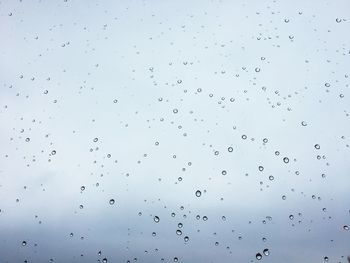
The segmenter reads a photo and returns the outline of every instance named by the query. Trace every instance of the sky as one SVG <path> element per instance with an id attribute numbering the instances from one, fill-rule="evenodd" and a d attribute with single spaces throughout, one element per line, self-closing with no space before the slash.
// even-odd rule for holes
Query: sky
<path id="1" fill-rule="evenodd" d="M 346 262 L 350 251 L 350 125 L 349 121 L 350 101 L 349 79 L 350 71 L 350 3 L 346 0 L 324 1 L 262 1 L 252 0 L 150 1 L 54 0 L 50 1 L 8 0 L 0 3 L 0 262 L 181 262 L 287 262 Z"/>

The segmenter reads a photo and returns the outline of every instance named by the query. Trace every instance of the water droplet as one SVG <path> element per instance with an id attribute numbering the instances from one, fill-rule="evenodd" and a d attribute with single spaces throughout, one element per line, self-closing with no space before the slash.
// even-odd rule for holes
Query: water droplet
<path id="1" fill-rule="evenodd" d="M 57 154 L 56 153 L 56 151 L 54 150 L 50 153 L 53 155 Z"/>
<path id="2" fill-rule="evenodd" d="M 228 147 L 228 152 L 232 152 L 233 151 L 233 147 Z"/>
<path id="3" fill-rule="evenodd" d="M 304 120 L 303 122 L 302 120 L 301 125 L 305 127 L 306 125 L 307 127 L 307 124 Z"/>
<path id="4" fill-rule="evenodd" d="M 343 20 L 340 18 L 336 18 L 336 22 L 339 23 Z"/>
<path id="5" fill-rule="evenodd" d="M 80 190 L 81 188 L 81 191 L 84 191 L 85 190 L 85 186 L 81 186 Z"/>
<path id="6" fill-rule="evenodd" d="M 30 138 L 26 138 L 25 141 L 28 142 L 30 141 Z"/>
<path id="7" fill-rule="evenodd" d="M 344 225 L 343 228 L 344 230 L 348 231 L 349 230 L 349 226 L 348 225 Z"/>
<path id="8" fill-rule="evenodd" d="M 176 234 L 178 235 L 182 235 L 182 231 L 178 229 L 177 231 L 176 229 Z"/>
<path id="9" fill-rule="evenodd" d="M 326 262 L 330 259 L 327 257 L 328 256 L 324 257 L 324 261 L 326 261 Z"/>
<path id="10" fill-rule="evenodd" d="M 189 237 L 187 236 L 185 236 L 184 239 L 185 242 L 188 242 L 189 241 Z"/>
<path id="11" fill-rule="evenodd" d="M 269 249 L 265 249 L 264 248 L 263 253 L 265 256 L 269 256 L 270 252 L 269 253 Z"/>
<path id="12" fill-rule="evenodd" d="M 158 223 L 160 220 L 161 219 L 157 216 L 154 216 L 154 222 Z"/>
<path id="13" fill-rule="evenodd" d="M 183 227 L 183 224 L 182 223 L 178 223 L 178 227 L 181 228 Z"/>
<path id="14" fill-rule="evenodd" d="M 101 261 L 104 263 L 108 263 L 106 262 L 108 261 L 107 258 L 105 258 Z"/>
<path id="15" fill-rule="evenodd" d="M 289 215 L 289 219 L 292 220 L 294 219 L 294 216 L 293 215 Z"/>
<path id="16" fill-rule="evenodd" d="M 289 163 L 289 158 L 288 157 L 284 157 L 283 160 L 284 163 Z"/>
<path id="17" fill-rule="evenodd" d="M 314 148 L 315 146 L 315 149 L 319 150 L 317 149 L 320 149 L 320 145 L 319 144 L 315 144 Z"/>
<path id="18" fill-rule="evenodd" d="M 258 167 L 259 171 L 263 171 L 264 169 L 264 167 L 262 166 L 260 166 Z"/>
<path id="19" fill-rule="evenodd" d="M 27 244 L 27 242 L 26 241 L 22 241 L 22 246 L 26 246 Z"/>
<path id="20" fill-rule="evenodd" d="M 178 258 L 176 257 L 174 257 L 173 261 L 176 262 L 178 262 Z"/>
<path id="21" fill-rule="evenodd" d="M 195 193 L 196 196 L 199 197 L 200 197 L 202 193 L 201 192 L 200 190 L 197 190 Z"/>
<path id="22" fill-rule="evenodd" d="M 110 205 L 112 205 L 116 202 L 115 201 L 114 199 L 110 199 L 109 202 Z"/>
<path id="23" fill-rule="evenodd" d="M 98 140 L 98 138 L 94 138 L 93 141 L 93 142 L 97 142 Z"/>
<path id="24" fill-rule="evenodd" d="M 256 259 L 259 260 L 263 259 L 262 258 L 262 255 L 259 253 L 256 254 Z"/>

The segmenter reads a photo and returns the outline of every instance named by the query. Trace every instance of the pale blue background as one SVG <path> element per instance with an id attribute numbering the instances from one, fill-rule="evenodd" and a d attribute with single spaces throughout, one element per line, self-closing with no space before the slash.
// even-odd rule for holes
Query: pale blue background
<path id="1" fill-rule="evenodd" d="M 260 262 L 323 262 L 326 256 L 330 262 L 345 262 L 350 252 L 350 232 L 343 229 L 343 225 L 350 225 L 350 126 L 349 122 L 350 100 L 349 80 L 350 70 L 350 2 L 344 0 L 322 1 L 213 1 L 29 1 L 7 0 L 0 3 L 0 262 L 80 262 L 97 262 L 105 257 L 110 262 L 125 262 L 137 258 L 137 262 L 173 262 L 174 256 L 181 262 L 256 262 L 255 254 L 268 247 L 270 254 Z M 179 223 L 183 223 L 182 236 L 175 235 Z M 152 221 L 155 215 L 160 216 L 159 224 Z M 197 189 L 202 191 L 202 197 L 194 196 Z M 117 202 L 113 205 L 108 204 L 111 197 Z M 289 157 L 289 163 L 283 163 L 283 157 Z"/>

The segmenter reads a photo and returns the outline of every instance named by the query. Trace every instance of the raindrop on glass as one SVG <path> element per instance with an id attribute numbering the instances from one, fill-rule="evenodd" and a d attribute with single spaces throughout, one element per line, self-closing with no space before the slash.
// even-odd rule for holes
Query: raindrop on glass
<path id="1" fill-rule="evenodd" d="M 199 197 L 200 197 L 202 193 L 201 192 L 200 190 L 197 190 L 195 193 L 196 196 Z"/>

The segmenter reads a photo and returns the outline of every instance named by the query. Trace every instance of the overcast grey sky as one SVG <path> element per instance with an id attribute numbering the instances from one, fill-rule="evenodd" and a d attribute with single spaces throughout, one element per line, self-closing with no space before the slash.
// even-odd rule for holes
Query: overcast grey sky
<path id="1" fill-rule="evenodd" d="M 349 121 L 350 101 L 349 79 L 350 71 L 350 2 L 345 0 L 325 1 L 259 1 L 255 0 L 191 1 L 112 1 L 64 0 L 54 1 L 7 0 L 0 3 L 0 262 L 202 262 L 346 262 L 350 251 L 350 125 Z"/>

